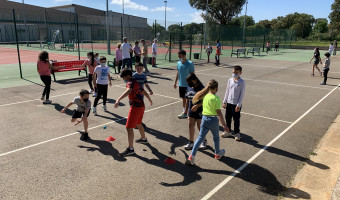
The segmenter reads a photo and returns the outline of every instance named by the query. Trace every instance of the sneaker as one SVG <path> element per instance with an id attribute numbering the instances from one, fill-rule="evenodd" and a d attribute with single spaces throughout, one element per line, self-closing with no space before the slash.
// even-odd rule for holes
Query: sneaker
<path id="1" fill-rule="evenodd" d="M 89 94 L 92 94 L 93 92 L 92 88 L 89 92 Z"/>
<path id="2" fill-rule="evenodd" d="M 215 159 L 220 160 L 222 156 L 223 157 L 225 154 L 225 150 L 223 149 L 221 149 L 218 154 L 215 154 Z"/>
<path id="3" fill-rule="evenodd" d="M 93 97 L 97 97 L 97 93 L 95 91 L 93 94 Z"/>
<path id="4" fill-rule="evenodd" d="M 80 140 L 84 141 L 88 139 L 89 137 L 88 138 L 88 133 L 83 133 L 80 138 Z"/>
<path id="5" fill-rule="evenodd" d="M 188 144 L 187 144 L 184 146 L 185 150 L 191 150 L 193 148 L 194 142 L 190 141 L 189 140 Z"/>
<path id="6" fill-rule="evenodd" d="M 43 94 L 40 99 L 43 100 L 45 100 L 45 98 Z"/>
<path id="7" fill-rule="evenodd" d="M 221 135 L 222 138 L 225 138 L 233 136 L 231 132 L 229 132 L 229 133 L 224 131 Z"/>
<path id="8" fill-rule="evenodd" d="M 327 83 L 324 82 L 320 83 L 320 85 L 327 85 L 325 84 Z"/>
<path id="9" fill-rule="evenodd" d="M 133 148 L 132 150 L 128 147 L 125 151 L 119 154 L 120 156 L 125 157 L 126 156 L 135 154 L 135 152 Z"/>
<path id="10" fill-rule="evenodd" d="M 191 155 L 187 158 L 186 163 L 186 164 L 191 165 L 195 165 L 194 161 L 194 157 L 195 156 Z"/>
<path id="11" fill-rule="evenodd" d="M 234 134 L 234 136 L 236 141 L 240 141 L 241 137 L 240 138 L 240 133 L 238 133 Z"/>
<path id="12" fill-rule="evenodd" d="M 178 116 L 179 119 L 183 119 L 187 118 L 187 114 L 183 112 L 184 113 L 182 113 L 179 115 Z"/>
<path id="13" fill-rule="evenodd" d="M 107 110 L 106 105 L 103 105 L 103 109 L 106 113 Z"/>
<path id="14" fill-rule="evenodd" d="M 97 115 L 96 107 L 92 107 L 93 113 L 95 115 Z"/>
<path id="15" fill-rule="evenodd" d="M 146 76 L 150 76 L 150 72 L 146 72 L 146 74 L 145 72 Z"/>
<path id="16" fill-rule="evenodd" d="M 147 138 L 143 139 L 141 138 L 137 140 L 134 141 L 137 143 L 144 144 L 148 144 L 148 142 Z"/>
<path id="17" fill-rule="evenodd" d="M 313 77 L 316 75 L 312 74 L 310 75 Z"/>
<path id="18" fill-rule="evenodd" d="M 53 102 L 51 100 L 47 99 L 47 100 L 42 103 L 44 104 L 51 104 Z"/>
<path id="19" fill-rule="evenodd" d="M 207 148 L 207 143 L 208 143 L 206 139 L 205 141 L 203 141 L 199 148 L 204 150 L 205 149 Z"/>

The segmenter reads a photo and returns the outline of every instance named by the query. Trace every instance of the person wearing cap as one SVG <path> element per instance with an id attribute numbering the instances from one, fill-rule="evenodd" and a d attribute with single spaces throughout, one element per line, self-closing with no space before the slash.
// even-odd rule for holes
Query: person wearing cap
<path id="1" fill-rule="evenodd" d="M 153 40 L 152 49 L 152 67 L 157 67 L 156 64 L 157 50 L 157 44 L 156 46 L 157 39 L 155 39 Z"/>

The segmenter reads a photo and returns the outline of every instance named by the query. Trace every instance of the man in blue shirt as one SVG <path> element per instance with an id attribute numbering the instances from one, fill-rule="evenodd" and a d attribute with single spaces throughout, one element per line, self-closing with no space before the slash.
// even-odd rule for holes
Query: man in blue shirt
<path id="1" fill-rule="evenodd" d="M 187 100 L 185 97 L 186 92 L 188 85 L 186 79 L 190 73 L 194 73 L 194 65 L 192 62 L 192 61 L 186 59 L 186 52 L 185 50 L 181 50 L 178 52 L 178 56 L 179 60 L 177 64 L 177 68 L 178 72 L 177 71 L 176 79 L 174 85 L 175 90 L 177 87 L 177 82 L 179 79 L 179 94 L 181 99 L 182 97 L 183 105 L 182 103 L 183 108 L 182 113 L 177 116 L 181 119 L 187 118 L 188 105 Z"/>

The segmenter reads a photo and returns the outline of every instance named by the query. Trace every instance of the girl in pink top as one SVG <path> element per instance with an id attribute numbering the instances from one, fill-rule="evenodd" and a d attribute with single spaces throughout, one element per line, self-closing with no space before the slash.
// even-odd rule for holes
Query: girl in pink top
<path id="1" fill-rule="evenodd" d="M 117 48 L 115 51 L 116 63 L 116 64 L 118 67 L 118 73 L 120 73 L 120 71 L 122 64 L 122 52 L 120 48 L 121 47 L 121 43 L 118 43 Z"/>
<path id="2" fill-rule="evenodd" d="M 48 52 L 44 51 L 39 54 L 39 59 L 37 63 L 37 70 L 43 83 L 46 85 L 42 94 L 41 100 L 44 100 L 46 94 L 46 99 L 44 102 L 44 104 L 50 104 L 52 101 L 49 100 L 50 91 L 51 83 L 50 68 L 54 69 L 58 69 L 58 67 L 56 67 L 52 66 L 49 62 L 49 57 Z"/>
<path id="3" fill-rule="evenodd" d="M 94 92 L 95 94 L 95 90 L 94 90 L 92 82 L 93 82 L 93 76 L 95 67 L 98 65 L 95 59 L 94 53 L 92 52 L 88 52 L 87 55 L 88 60 L 83 64 L 88 66 L 89 77 L 88 75 L 88 83 L 90 87 L 90 94 Z"/>

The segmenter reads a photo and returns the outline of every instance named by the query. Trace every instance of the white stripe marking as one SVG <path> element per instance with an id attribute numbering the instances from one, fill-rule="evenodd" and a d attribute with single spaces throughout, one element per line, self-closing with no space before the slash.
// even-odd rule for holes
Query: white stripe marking
<path id="1" fill-rule="evenodd" d="M 34 144 L 24 147 L 14 150 L 4 153 L 0 154 L 0 157 L 14 153 L 20 151 L 37 146 L 43 144 L 60 139 L 71 136 L 77 134 L 79 134 L 79 132 L 75 132 L 62 136 L 58 137 L 48 140 L 38 143 Z M 106 123 L 89 128 L 88 130 L 90 130 L 110 124 L 115 123 L 124 119 L 126 119 L 126 117 L 125 117 L 123 118 L 122 118 L 115 120 L 111 122 Z M 177 101 L 172 103 L 171 103 L 161 106 L 145 111 L 145 113 L 159 109 L 165 107 L 181 102 L 183 101 Z"/>
<path id="2" fill-rule="evenodd" d="M 296 120 L 289 126 L 265 146 L 260 150 L 253 156 L 248 160 L 240 167 L 236 170 L 229 176 L 219 184 L 212 190 L 206 195 L 202 198 L 202 200 L 206 200 L 210 198 L 211 197 L 225 185 L 234 177 L 238 174 L 251 163 L 259 156 L 269 147 L 280 138 L 309 113 L 324 100 L 330 95 L 339 87 L 340 87 L 340 84 L 337 86 L 331 91 L 327 94 L 315 104 L 308 110 Z"/>
<path id="3" fill-rule="evenodd" d="M 253 116 L 262 118 L 271 120 L 275 121 L 282 122 L 290 124 L 294 123 L 292 122 L 286 121 L 278 119 L 267 117 L 259 115 L 249 113 L 243 112 L 240 113 L 243 114 Z"/>

